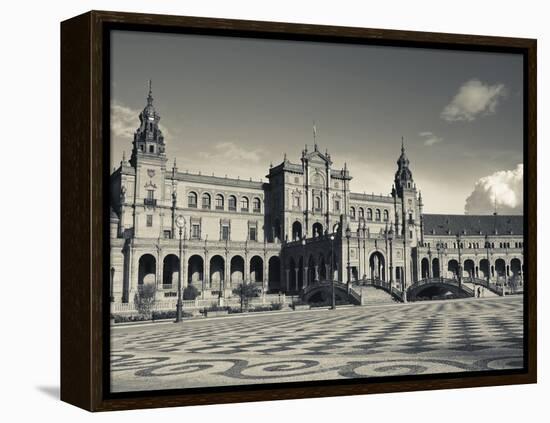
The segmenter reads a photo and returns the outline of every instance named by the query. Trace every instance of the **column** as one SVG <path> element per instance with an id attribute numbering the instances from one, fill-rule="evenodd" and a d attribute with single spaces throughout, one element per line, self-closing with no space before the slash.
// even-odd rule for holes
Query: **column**
<path id="1" fill-rule="evenodd" d="M 223 291 L 222 295 L 226 296 L 225 295 L 225 291 L 227 290 L 232 291 L 231 283 L 230 268 L 230 260 L 228 256 L 229 255 L 226 255 L 224 260 Z"/>
<path id="2" fill-rule="evenodd" d="M 294 271 L 295 269 L 295 290 L 298 291 L 298 284 L 299 280 L 298 282 L 299 276 L 299 268 L 295 268 Z"/>
<path id="3" fill-rule="evenodd" d="M 315 282 L 318 282 L 319 280 L 319 265 L 316 264 L 314 267 L 315 269 Z"/>
<path id="4" fill-rule="evenodd" d="M 289 292 L 290 286 L 289 288 L 290 280 L 290 269 L 285 269 L 286 277 L 286 292 Z"/>
<path id="5" fill-rule="evenodd" d="M 183 289 L 187 288 L 188 284 L 187 265 L 185 254 L 182 254 L 180 265 L 180 270 L 182 277 L 182 289 Z"/>

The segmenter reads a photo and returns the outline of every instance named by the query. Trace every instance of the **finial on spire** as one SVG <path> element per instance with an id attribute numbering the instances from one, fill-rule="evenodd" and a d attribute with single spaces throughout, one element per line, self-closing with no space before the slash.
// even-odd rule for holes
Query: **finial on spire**
<path id="1" fill-rule="evenodd" d="M 313 121 L 313 137 L 314 147 L 315 151 L 317 151 L 316 134 L 316 124 L 314 119 Z"/>
<path id="2" fill-rule="evenodd" d="M 404 138 L 402 135 L 401 139 L 402 143 L 401 148 L 402 153 L 405 151 L 404 146 Z"/>
<path id="3" fill-rule="evenodd" d="M 149 79 L 149 90 L 147 99 L 148 103 L 148 104 L 152 104 L 153 100 L 152 93 L 152 79 Z"/>
<path id="4" fill-rule="evenodd" d="M 284 162 L 287 162 L 287 154 L 285 151 L 284 156 Z"/>
<path id="5" fill-rule="evenodd" d="M 125 151 L 123 151 L 122 156 L 122 163 L 125 163 L 126 161 L 126 155 Z"/>
<path id="6" fill-rule="evenodd" d="M 176 159 L 175 157 L 174 159 L 173 168 L 177 168 Z"/>

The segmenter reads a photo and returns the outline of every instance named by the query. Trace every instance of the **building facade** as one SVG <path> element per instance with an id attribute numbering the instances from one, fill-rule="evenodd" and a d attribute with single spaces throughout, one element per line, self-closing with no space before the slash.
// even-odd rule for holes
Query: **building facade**
<path id="1" fill-rule="evenodd" d="M 153 97 L 150 89 L 146 106 L 140 114 L 129 161 L 125 156 L 110 178 L 111 192 L 110 234 L 111 240 L 111 297 L 114 302 L 129 302 L 142 284 L 155 284 L 160 296 L 177 297 L 178 276 L 182 275 L 182 286 L 194 285 L 204 298 L 229 297 L 240 283 L 254 283 L 264 292 L 296 293 L 313 283 L 332 279 L 348 283 L 368 279 L 391 281 L 403 289 L 421 279 L 437 277 L 487 279 L 492 282 L 521 283 L 523 275 L 523 216 L 478 216 L 425 214 L 420 191 L 416 187 L 403 143 L 391 192 L 387 195 L 370 195 L 352 191 L 352 175 L 348 167 L 334 168 L 329 151 L 321 152 L 316 143 L 310 150 L 306 144 L 298 161 L 292 162 L 285 157 L 278 166 L 270 166 L 265 182 L 210 176 L 179 171 L 175 160 L 169 165 L 164 137 L 159 127 L 160 117 L 153 104 Z"/>

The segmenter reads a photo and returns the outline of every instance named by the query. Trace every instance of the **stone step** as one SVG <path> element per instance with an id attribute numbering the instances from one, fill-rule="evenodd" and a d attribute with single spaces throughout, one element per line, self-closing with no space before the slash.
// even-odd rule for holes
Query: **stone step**
<path id="1" fill-rule="evenodd" d="M 381 304 L 394 303 L 395 301 L 391 295 L 383 289 L 371 286 L 367 286 L 362 288 L 362 305 L 370 305 Z"/>

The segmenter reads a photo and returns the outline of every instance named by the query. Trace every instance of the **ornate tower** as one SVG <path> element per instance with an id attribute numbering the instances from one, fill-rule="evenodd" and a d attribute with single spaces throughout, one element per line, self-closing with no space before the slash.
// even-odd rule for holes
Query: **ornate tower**
<path id="1" fill-rule="evenodd" d="M 160 238 L 164 236 L 163 231 L 167 222 L 163 222 L 170 217 L 165 215 L 160 205 L 171 206 L 171 197 L 165 190 L 165 179 L 167 159 L 165 153 L 165 146 L 163 134 L 159 127 L 160 116 L 153 105 L 152 85 L 150 80 L 146 106 L 139 115 L 140 124 L 134 134 L 133 147 L 130 162 L 131 166 L 135 168 L 135 185 L 133 201 L 135 205 L 134 216 L 134 237 Z"/>
<path id="2" fill-rule="evenodd" d="M 139 156 L 142 155 L 165 157 L 165 147 L 163 134 L 159 127 L 160 116 L 156 111 L 153 105 L 152 86 L 151 80 L 149 83 L 149 92 L 147 98 L 147 104 L 139 116 L 140 121 L 140 125 L 134 134 L 133 146 L 131 160 L 131 164 L 135 167 Z"/>

